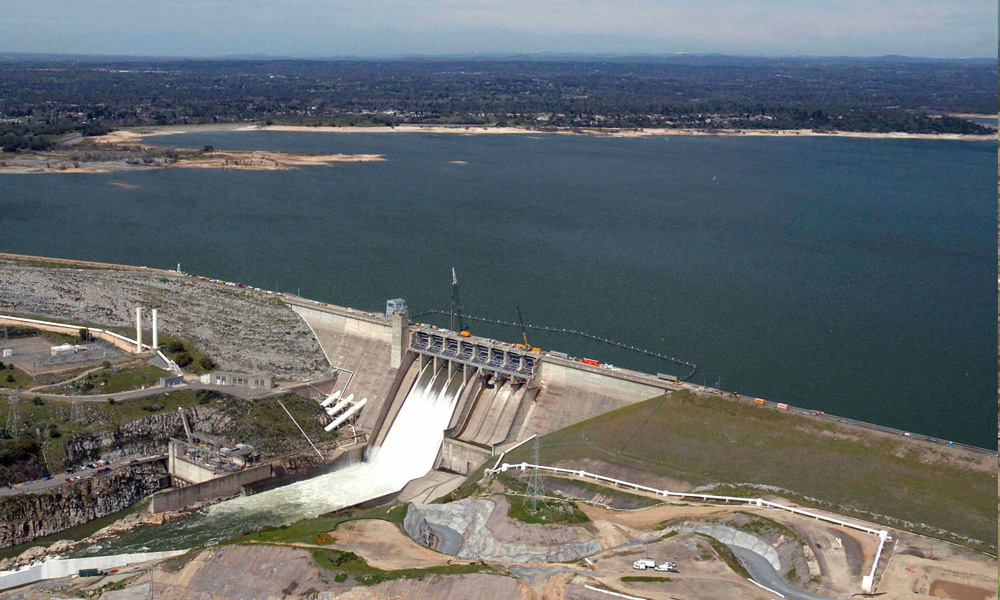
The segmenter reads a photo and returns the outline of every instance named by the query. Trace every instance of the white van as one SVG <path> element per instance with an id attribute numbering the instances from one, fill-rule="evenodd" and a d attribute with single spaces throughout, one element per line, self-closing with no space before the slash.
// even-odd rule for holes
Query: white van
<path id="1" fill-rule="evenodd" d="M 639 570 L 643 570 L 651 568 L 656 568 L 656 564 L 654 560 L 646 558 L 641 559 L 637 560 L 633 563 L 633 569 Z"/>

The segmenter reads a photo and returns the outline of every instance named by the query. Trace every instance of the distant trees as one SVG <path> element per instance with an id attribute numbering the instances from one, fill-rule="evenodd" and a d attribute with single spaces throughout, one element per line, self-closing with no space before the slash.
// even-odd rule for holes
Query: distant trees
<path id="1" fill-rule="evenodd" d="M 402 123 L 429 123 L 534 125 L 539 114 L 551 115 L 546 124 L 563 127 L 702 127 L 809 128 L 864 131 L 985 132 L 965 120 L 923 118 L 924 113 L 969 112 L 993 114 L 996 108 L 997 70 L 995 62 L 873 59 L 779 59 L 724 57 L 653 57 L 649 59 L 556 61 L 528 60 L 336 61 L 274 61 L 12 60 L 0 62 L 0 147 L 6 152 L 49 149 L 59 136 L 74 130 L 93 137 L 116 127 L 248 121 L 395 126 Z"/>

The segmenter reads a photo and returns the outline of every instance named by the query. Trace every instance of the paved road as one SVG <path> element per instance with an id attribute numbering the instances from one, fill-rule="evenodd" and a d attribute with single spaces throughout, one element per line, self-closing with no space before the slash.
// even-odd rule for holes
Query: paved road
<path id="1" fill-rule="evenodd" d="M 794 600 L 834 600 L 830 597 L 815 594 L 792 586 L 777 572 L 765 558 L 751 551 L 734 546 L 728 546 L 743 562 L 754 580 L 761 584 Z"/>
<path id="2" fill-rule="evenodd" d="M 280 393 L 282 389 L 278 388 L 270 390 L 255 390 L 240 386 L 225 386 L 192 382 L 168 388 L 156 386 L 140 390 L 134 390 L 110 394 L 82 395 L 75 396 L 18 391 L 5 388 L 0 389 L 0 395 L 17 395 L 23 398 L 33 398 L 37 396 L 45 400 L 60 402 L 70 402 L 74 401 L 98 403 L 106 402 L 110 399 L 121 400 L 128 400 L 133 399 L 188 389 L 203 389 L 216 391 L 250 399 L 257 399 Z"/>
<path id="3" fill-rule="evenodd" d="M 98 469 L 106 469 L 110 467 L 113 471 L 126 466 L 164 459 L 165 453 L 142 457 L 114 462 L 102 467 L 91 469 L 87 468 L 71 473 L 65 472 L 52 475 L 48 481 L 38 480 L 15 485 L 3 484 L 0 488 L 0 497 L 42 491 L 93 477 L 102 477 L 97 474 Z M 71 482 L 65 480 L 70 478 Z"/>

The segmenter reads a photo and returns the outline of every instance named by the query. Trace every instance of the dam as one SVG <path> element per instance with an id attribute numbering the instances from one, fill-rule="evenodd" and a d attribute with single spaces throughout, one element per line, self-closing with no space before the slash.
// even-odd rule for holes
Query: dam
<path id="1" fill-rule="evenodd" d="M 442 472 L 453 478 L 471 473 L 487 460 L 533 436 L 552 432 L 619 408 L 677 390 L 688 389 L 722 395 L 722 391 L 648 374 L 570 359 L 564 355 L 411 322 L 403 304 L 397 303 L 382 315 L 282 295 L 282 300 L 308 324 L 337 375 L 332 387 L 340 396 L 366 399 L 339 429 L 367 439 L 364 446 L 347 454 L 334 471 L 252 495 L 239 497 L 202 509 L 185 519 L 129 532 L 82 551 L 83 555 L 158 550 L 218 543 L 261 526 L 280 526 L 376 499 L 386 501 L 405 493 L 408 485 Z M 730 398 L 806 414 L 811 411 L 731 394 Z M 901 434 L 885 427 L 853 422 L 857 425 Z"/>
<path id="2" fill-rule="evenodd" d="M 547 433 L 614 409 L 664 393 L 672 384 L 652 376 L 592 366 L 498 341 L 411 323 L 405 310 L 380 315 L 289 297 L 282 298 L 309 325 L 338 376 L 333 386 L 345 399 L 349 394 L 368 400 L 343 428 L 368 436 L 364 448 L 350 453 L 331 472 L 252 495 L 242 496 L 201 509 L 187 518 L 151 528 L 140 528 L 81 551 L 82 555 L 156 550 L 218 543 L 261 526 L 281 526 L 374 499 L 388 499 L 398 494 L 407 484 L 437 470 L 460 475 L 469 474 L 494 454 L 536 434 Z"/>
<path id="3" fill-rule="evenodd" d="M 364 457 L 373 458 L 393 431 L 402 409 L 429 370 L 445 372 L 448 381 L 461 381 L 453 409 L 443 429 L 442 448 L 432 466 L 465 475 L 496 451 L 538 434 L 544 434 L 681 387 L 677 383 L 647 374 L 572 360 L 558 352 L 548 352 L 459 332 L 449 331 L 410 321 L 404 303 L 389 305 L 384 316 L 287 296 L 283 298 L 312 330 L 332 366 L 339 371 L 337 389 L 369 399 L 353 426 L 369 435 Z M 345 373 L 350 383 L 339 383 Z"/>

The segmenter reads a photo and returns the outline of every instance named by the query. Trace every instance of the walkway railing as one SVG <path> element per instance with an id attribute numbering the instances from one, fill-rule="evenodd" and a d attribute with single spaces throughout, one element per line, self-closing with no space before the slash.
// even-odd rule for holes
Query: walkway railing
<path id="1" fill-rule="evenodd" d="M 510 469 L 536 469 L 566 475 L 592 479 L 618 486 L 651 493 L 667 497 L 698 499 L 704 501 L 737 502 L 763 508 L 772 508 L 857 530 L 880 537 L 880 542 L 869 575 L 864 576 L 862 586 L 866 591 L 870 591 L 885 543 L 890 537 L 888 531 L 875 529 L 867 526 L 759 498 L 752 498 L 685 492 L 675 492 L 617 479 L 581 470 L 531 464 L 524 462 L 517 464 L 504 463 L 497 468 L 491 469 L 486 473 L 505 472 Z"/>

